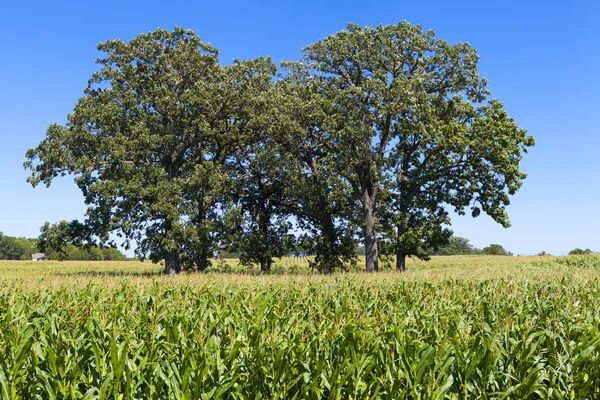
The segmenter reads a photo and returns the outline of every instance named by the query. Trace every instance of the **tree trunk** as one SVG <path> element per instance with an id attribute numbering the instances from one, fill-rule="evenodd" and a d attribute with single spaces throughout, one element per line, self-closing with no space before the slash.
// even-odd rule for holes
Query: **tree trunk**
<path id="1" fill-rule="evenodd" d="M 406 272 L 406 254 L 405 250 L 400 243 L 402 237 L 406 231 L 404 225 L 397 225 L 397 236 L 396 259 L 396 270 L 399 272 Z"/>
<path id="2" fill-rule="evenodd" d="M 405 272 L 406 270 L 406 255 L 404 251 L 402 250 L 397 250 L 396 255 L 396 270 L 399 272 Z"/>
<path id="3" fill-rule="evenodd" d="M 373 203 L 370 199 L 366 199 L 363 203 L 363 212 L 365 220 L 364 231 L 366 262 L 366 272 L 378 272 L 378 246 L 376 232 L 376 221 L 375 208 Z"/>
<path id="4" fill-rule="evenodd" d="M 179 274 L 181 271 L 181 256 L 180 252 L 176 251 L 172 251 L 167 253 L 165 257 L 165 268 L 164 273 L 168 275 L 171 274 Z"/>
<path id="5" fill-rule="evenodd" d="M 271 270 L 271 264 L 270 260 L 265 257 L 266 258 L 261 258 L 260 263 L 260 269 L 261 273 L 265 274 L 270 272 Z"/>
<path id="6" fill-rule="evenodd" d="M 198 214 L 196 223 L 199 237 L 200 241 L 201 250 L 197 256 L 197 272 L 202 272 L 206 270 L 209 265 L 208 254 L 209 239 L 207 234 L 206 223 L 206 214 L 207 212 L 204 201 L 205 192 L 204 187 L 199 191 L 198 205 L 197 203 L 198 210 Z"/>
<path id="7" fill-rule="evenodd" d="M 332 264 L 330 265 L 324 265 L 325 269 L 332 272 L 338 264 L 339 251 L 336 249 L 337 241 L 337 234 L 333 219 L 327 208 L 328 206 L 327 200 L 320 189 L 319 198 L 319 205 L 321 209 L 322 234 L 324 235 L 327 245 L 325 250 L 325 254 L 322 254 L 326 264 Z"/>
<path id="8" fill-rule="evenodd" d="M 203 272 L 207 269 L 209 265 L 209 261 L 205 250 L 203 249 L 197 261 L 197 272 Z"/>
<path id="9" fill-rule="evenodd" d="M 177 242 L 176 250 L 171 251 L 167 251 L 165 255 L 165 268 L 164 273 L 168 275 L 171 274 L 180 274 L 182 266 L 181 242 Z M 164 223 L 165 235 L 168 236 L 173 228 L 173 224 L 172 219 L 166 218 Z"/>
<path id="10" fill-rule="evenodd" d="M 269 239 L 270 214 L 266 213 L 259 214 L 258 222 L 260 231 L 262 236 L 262 240 L 263 254 L 260 254 L 259 258 L 260 264 L 261 273 L 269 273 L 271 270 L 271 266 L 272 262 Z M 263 200 L 263 209 L 267 208 L 264 206 L 265 202 Z"/>

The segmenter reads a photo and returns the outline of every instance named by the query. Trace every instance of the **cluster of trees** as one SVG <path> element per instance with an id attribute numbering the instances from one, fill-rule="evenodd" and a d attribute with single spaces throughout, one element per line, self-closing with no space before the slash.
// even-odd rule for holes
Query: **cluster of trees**
<path id="1" fill-rule="evenodd" d="M 379 254 L 396 256 L 396 269 L 404 271 L 406 256 L 428 257 L 421 249 L 437 249 L 451 238 L 449 211 L 476 216 L 483 212 L 505 227 L 510 226 L 506 210 L 510 196 L 519 189 L 526 175 L 518 169 L 521 157 L 535 141 L 509 117 L 501 102 L 490 97 L 486 80 L 479 75 L 477 52 L 467 43 L 450 44 L 405 21 L 395 25 L 362 28 L 354 24 L 303 49 L 303 59 L 283 62 L 279 70 L 268 56 L 221 66 L 216 48 L 201 41 L 192 31 L 179 28 L 142 34 L 127 43 L 117 39 L 98 45 L 104 56 L 65 125 L 51 124 L 42 143 L 27 152 L 25 166 L 31 170 L 30 183 L 50 185 L 53 178 L 71 173 L 89 205 L 85 220 L 44 228 L 56 242 L 115 244 L 110 233 L 122 238 L 125 248 L 134 247 L 139 257 L 165 261 L 165 273 L 178 273 L 184 268 L 207 269 L 210 258 L 222 252 L 237 253 L 244 264 L 260 264 L 261 271 L 268 271 L 274 259 L 299 246 L 315 256 L 313 266 L 325 273 L 355 262 L 358 242 L 365 246 L 366 271 L 377 271 Z"/>
<path id="2" fill-rule="evenodd" d="M 572 255 L 584 255 L 593 254 L 593 251 L 590 249 L 589 248 L 584 250 L 584 249 L 577 248 L 572 250 L 567 254 Z"/>
<path id="3" fill-rule="evenodd" d="M 481 249 L 475 248 L 470 244 L 468 239 L 455 236 L 451 236 L 448 243 L 437 248 L 426 249 L 425 253 L 429 255 L 493 255 L 512 256 L 513 254 L 505 249 L 501 244 L 491 244 Z"/>
<path id="4" fill-rule="evenodd" d="M 31 259 L 31 254 L 38 251 L 37 240 L 19 237 L 15 237 L 7 236 L 0 232 L 0 259 L 5 260 L 26 260 Z"/>
<path id="5" fill-rule="evenodd" d="M 61 245 L 59 251 L 54 251 L 48 246 L 46 254 L 47 258 L 51 260 L 95 260 L 99 261 L 118 260 L 127 260 L 126 256 L 116 249 L 108 247 L 101 247 L 94 245 L 87 247 L 78 247 L 71 243 Z M 33 253 L 44 252 L 39 239 L 6 236 L 0 231 L 0 260 L 30 260 Z"/>
<path id="6" fill-rule="evenodd" d="M 97 261 L 124 261 L 128 259 L 124 254 L 117 249 L 110 247 L 101 247 L 96 245 L 86 246 L 78 246 L 68 243 L 66 245 L 62 246 L 60 250 L 56 251 L 50 251 L 49 253 L 45 253 L 49 260 L 57 260 L 64 261 L 62 260 Z"/>
<path id="7" fill-rule="evenodd" d="M 514 255 L 509 251 L 505 249 L 502 245 L 498 244 L 492 244 L 488 246 L 487 246 L 480 250 L 481 251 L 477 250 L 475 251 L 479 251 L 479 254 L 490 255 L 509 256 Z"/>

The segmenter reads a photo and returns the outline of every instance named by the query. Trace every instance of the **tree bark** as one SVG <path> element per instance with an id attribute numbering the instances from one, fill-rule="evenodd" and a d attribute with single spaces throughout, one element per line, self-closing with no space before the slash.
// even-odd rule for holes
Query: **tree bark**
<path id="1" fill-rule="evenodd" d="M 269 238 L 268 236 L 269 232 L 270 218 L 270 214 L 265 213 L 260 215 L 258 220 L 259 224 L 259 228 L 262 236 L 263 248 L 263 254 L 260 255 L 260 265 L 261 273 L 269 273 L 271 270 L 272 259 L 271 256 Z M 266 209 L 265 203 L 263 200 L 263 209 Z"/>
<path id="2" fill-rule="evenodd" d="M 328 202 L 320 187 L 319 190 L 319 204 L 321 211 L 321 223 L 322 233 L 325 237 L 327 248 L 325 254 L 323 254 L 326 263 L 331 263 L 332 265 L 325 266 L 330 270 L 333 270 L 339 255 L 336 248 L 337 238 L 337 234 L 332 216 L 331 215 L 328 210 Z"/>
<path id="3" fill-rule="evenodd" d="M 406 270 L 406 255 L 404 251 L 402 250 L 397 250 L 396 255 L 396 270 L 399 272 L 405 272 Z"/>
<path id="4" fill-rule="evenodd" d="M 182 266 L 181 242 L 177 242 L 176 250 L 167 251 L 165 255 L 165 268 L 164 272 L 166 275 L 173 274 L 178 274 L 181 272 Z M 173 223 L 170 218 L 166 218 L 164 223 L 165 235 L 168 236 L 171 231 L 173 227 Z"/>
<path id="5" fill-rule="evenodd" d="M 207 227 L 206 229 L 207 220 L 206 216 L 207 212 L 204 201 L 205 193 L 205 188 L 203 187 L 199 192 L 199 196 L 197 204 L 198 210 L 198 214 L 196 223 L 199 237 L 200 237 L 200 244 L 201 248 L 197 256 L 197 260 L 196 264 L 197 268 L 197 272 L 203 272 L 209 267 L 209 256 L 208 252 L 209 240 L 207 233 Z"/>
<path id="6" fill-rule="evenodd" d="M 260 261 L 260 269 L 262 274 L 269 273 L 271 270 L 271 262 L 270 260 L 266 258 L 262 258 Z"/>
<path id="7" fill-rule="evenodd" d="M 197 272 L 203 272 L 208 268 L 209 264 L 208 258 L 205 249 L 203 249 L 197 261 Z"/>
<path id="8" fill-rule="evenodd" d="M 363 212 L 365 221 L 364 230 L 365 248 L 366 260 L 365 260 L 367 272 L 378 272 L 378 246 L 376 232 L 376 217 L 374 204 L 370 199 L 366 199 L 363 202 Z"/>
<path id="9" fill-rule="evenodd" d="M 400 241 L 406 230 L 403 225 L 398 225 L 397 230 L 397 236 L 396 259 L 396 270 L 399 272 L 406 272 L 406 254 L 405 249 L 401 246 Z"/>
<path id="10" fill-rule="evenodd" d="M 181 271 L 181 256 L 180 252 L 176 251 L 167 252 L 165 256 L 165 268 L 164 272 L 166 275 L 173 274 L 179 274 Z"/>

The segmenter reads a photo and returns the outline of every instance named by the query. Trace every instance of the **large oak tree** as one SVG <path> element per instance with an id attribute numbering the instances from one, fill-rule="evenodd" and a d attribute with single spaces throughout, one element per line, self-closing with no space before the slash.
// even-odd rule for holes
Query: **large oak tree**
<path id="1" fill-rule="evenodd" d="M 325 139 L 322 146 L 336 159 L 338 172 L 351 186 L 354 198 L 361 204 L 363 234 L 366 251 L 366 271 L 378 270 L 379 240 L 384 233 L 390 249 L 395 252 L 398 270 L 405 270 L 405 256 L 416 254 L 422 245 L 434 247 L 448 240 L 451 233 L 442 227 L 450 222 L 446 209 L 448 205 L 461 214 L 469 206 L 475 217 L 482 210 L 504 226 L 509 224 L 505 208 L 509 201 L 508 195 L 516 192 L 525 176 L 518 168 L 521 156 L 534 141 L 504 111 L 500 102 L 490 99 L 486 80 L 481 77 L 477 69 L 478 53 L 467 43 L 450 44 L 436 38 L 432 31 L 424 32 L 421 27 L 402 22 L 395 25 L 362 28 L 352 24 L 343 30 L 305 48 L 303 60 L 287 70 L 289 75 L 310 76 L 309 83 L 321 85 L 314 93 L 314 97 L 331 103 L 333 108 L 317 129 Z"/>
<path id="2" fill-rule="evenodd" d="M 238 144 L 247 140 L 245 131 L 250 122 L 247 106 L 261 96 L 251 91 L 257 86 L 247 82 L 262 78 L 264 61 L 256 60 L 257 72 L 252 63 L 239 62 L 227 67 L 219 66 L 217 49 L 204 43 L 190 30 L 177 28 L 171 32 L 160 29 L 147 34 L 141 34 L 127 43 L 117 39 L 103 43 L 97 47 L 107 55 L 97 61 L 101 68 L 90 80 L 83 97 L 79 99 L 65 126 L 54 124 L 48 129 L 46 138 L 35 148 L 28 151 L 26 165 L 33 172 L 29 180 L 34 186 L 40 183 L 49 185 L 56 176 L 72 174 L 83 193 L 88 209 L 84 225 L 88 237 L 106 242 L 111 232 L 124 237 L 126 246 L 136 241 L 138 255 L 157 261 L 165 259 L 165 273 L 179 272 L 184 263 L 195 264 L 200 271 L 206 268 L 217 238 L 214 234 L 218 227 L 220 195 L 228 183 L 222 166 Z M 269 81 L 273 71 L 267 71 Z"/>

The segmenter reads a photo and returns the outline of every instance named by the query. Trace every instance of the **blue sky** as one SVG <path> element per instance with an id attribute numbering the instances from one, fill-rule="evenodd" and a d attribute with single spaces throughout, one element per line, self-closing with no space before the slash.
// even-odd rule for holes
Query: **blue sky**
<path id="1" fill-rule="evenodd" d="M 348 22 L 364 25 L 390 24 L 405 20 L 436 32 L 437 37 L 451 42 L 468 41 L 480 54 L 480 73 L 487 78 L 494 97 L 502 100 L 512 117 L 536 139 L 536 146 L 524 158 L 521 169 L 530 175 L 508 209 L 513 227 L 504 229 L 485 216 L 474 219 L 469 216 L 452 218 L 454 234 L 468 238 L 477 248 L 497 242 L 516 254 L 534 254 L 543 250 L 562 255 L 577 246 L 600 251 L 600 76 L 600 5 L 594 1 L 386 1 L 195 1 L 60 1 L 45 2 L 3 0 L 0 6 L 0 171 L 0 231 L 12 236 L 37 237 L 44 221 L 81 218 L 86 210 L 82 197 L 70 178 L 56 179 L 52 186 L 33 189 L 25 181 L 27 173 L 22 166 L 25 151 L 43 139 L 48 125 L 54 122 L 64 123 L 92 73 L 96 70 L 97 43 L 117 37 L 126 40 L 159 27 L 167 29 L 179 26 L 193 29 L 203 40 L 220 48 L 222 63 L 227 64 L 235 57 L 247 59 L 269 54 L 276 61 L 299 58 L 301 48 L 345 27 Z"/>

